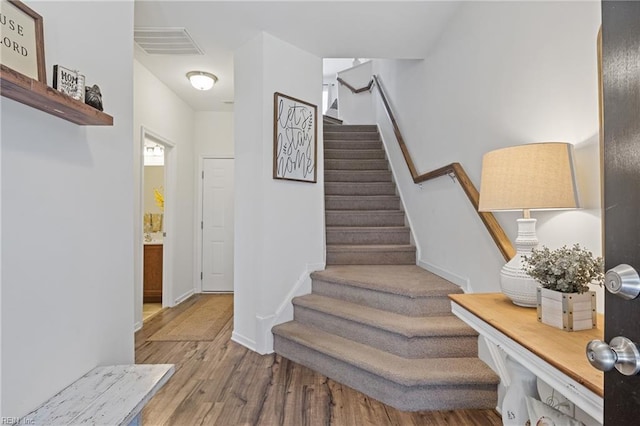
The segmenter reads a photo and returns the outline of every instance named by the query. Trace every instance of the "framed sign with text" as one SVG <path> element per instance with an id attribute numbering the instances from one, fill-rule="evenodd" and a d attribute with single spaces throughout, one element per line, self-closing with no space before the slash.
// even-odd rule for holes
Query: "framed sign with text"
<path id="1" fill-rule="evenodd" d="M 46 78 L 44 50 L 43 20 L 41 16 L 23 3 L 16 0 L 1 0 L 0 5 L 0 58 L 1 64 L 23 75 L 46 84 Z"/>
<path id="2" fill-rule="evenodd" d="M 317 125 L 317 106 L 277 92 L 274 95 L 274 163 L 273 178 L 314 183 L 316 182 Z"/>

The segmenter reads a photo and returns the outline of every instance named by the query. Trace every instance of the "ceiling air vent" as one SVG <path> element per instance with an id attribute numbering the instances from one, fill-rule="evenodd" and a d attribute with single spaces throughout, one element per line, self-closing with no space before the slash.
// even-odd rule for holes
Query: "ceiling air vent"
<path id="1" fill-rule="evenodd" d="M 134 40 L 147 54 L 154 55 L 203 55 L 204 53 L 196 44 L 184 27 L 180 28 L 176 27 L 170 28 L 166 28 L 144 27 L 145 28 L 134 28 Z"/>

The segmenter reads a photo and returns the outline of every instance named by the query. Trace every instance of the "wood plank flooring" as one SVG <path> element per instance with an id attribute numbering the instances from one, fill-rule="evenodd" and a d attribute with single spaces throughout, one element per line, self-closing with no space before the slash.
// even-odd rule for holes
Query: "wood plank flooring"
<path id="1" fill-rule="evenodd" d="M 501 417 L 493 410 L 466 410 L 427 412 L 402 412 L 370 398 L 365 395 L 277 355 L 259 355 L 230 340 L 233 324 L 231 317 L 214 341 L 183 342 L 147 341 L 147 338 L 182 312 L 190 308 L 201 297 L 217 297 L 213 295 L 196 295 L 175 308 L 166 309 L 151 318 L 135 336 L 136 363 L 172 363 L 176 365 L 175 374 L 159 393 L 153 398 L 143 411 L 144 426 L 169 425 L 233 425 L 298 426 L 333 425 L 338 426 L 383 425 L 480 425 L 501 425 Z"/>

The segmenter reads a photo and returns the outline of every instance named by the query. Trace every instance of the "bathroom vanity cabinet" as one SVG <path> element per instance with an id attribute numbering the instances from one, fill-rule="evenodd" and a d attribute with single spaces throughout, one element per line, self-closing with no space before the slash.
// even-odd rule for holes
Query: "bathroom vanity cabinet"
<path id="1" fill-rule="evenodd" d="M 162 302 L 162 280 L 163 258 L 163 244 L 144 244 L 144 267 L 143 302 L 148 303 L 158 303 Z"/>

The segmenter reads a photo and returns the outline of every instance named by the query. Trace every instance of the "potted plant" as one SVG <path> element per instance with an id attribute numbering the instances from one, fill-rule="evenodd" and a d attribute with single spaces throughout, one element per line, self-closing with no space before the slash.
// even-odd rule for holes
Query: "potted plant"
<path id="1" fill-rule="evenodd" d="M 591 252 L 576 244 L 569 249 L 566 245 L 553 251 L 546 247 L 532 250 L 531 255 L 524 257 L 523 269 L 533 278 L 540 283 L 537 299 L 538 320 L 546 324 L 568 331 L 574 331 L 592 328 L 596 326 L 596 310 L 595 291 L 589 291 L 589 284 L 597 284 L 601 286 L 604 281 L 604 263 L 602 257 L 594 257 Z"/>

